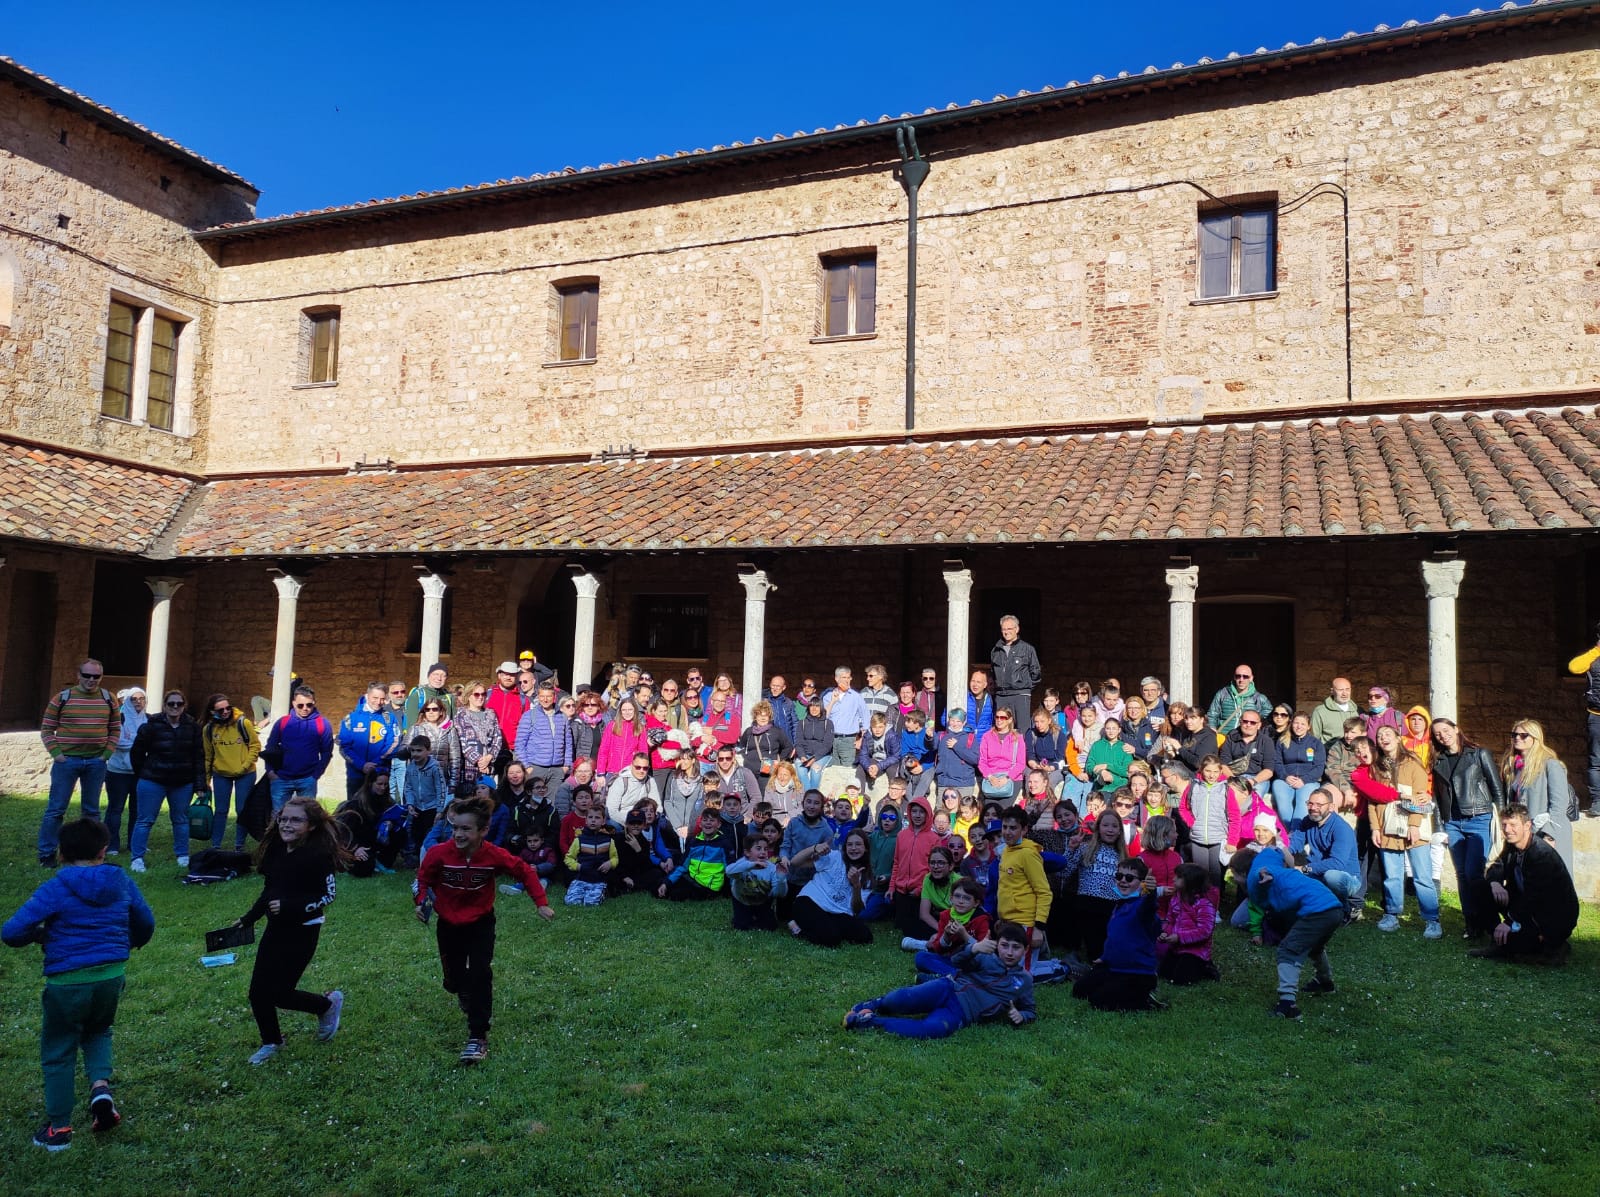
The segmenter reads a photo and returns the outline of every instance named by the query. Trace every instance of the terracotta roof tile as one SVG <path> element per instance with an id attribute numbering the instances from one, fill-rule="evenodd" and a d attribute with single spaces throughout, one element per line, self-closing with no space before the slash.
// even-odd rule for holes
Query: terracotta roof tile
<path id="1" fill-rule="evenodd" d="M 0 535 L 84 548 L 135 554 L 147 552 L 197 484 L 185 478 L 11 442 L 0 442 L 0 492 Z"/>
<path id="2" fill-rule="evenodd" d="M 1173 428 L 1053 437 L 720 455 L 653 461 L 425 469 L 378 475 L 235 479 L 208 484 L 171 546 L 181 556 L 262 556 L 847 546 L 1416 534 L 1600 526 L 1600 441 L 1592 409 L 1354 418 Z"/>

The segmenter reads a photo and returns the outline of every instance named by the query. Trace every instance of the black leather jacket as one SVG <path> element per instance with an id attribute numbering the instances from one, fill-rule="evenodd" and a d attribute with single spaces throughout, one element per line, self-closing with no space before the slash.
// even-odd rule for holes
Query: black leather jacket
<path id="1" fill-rule="evenodd" d="M 1442 819 L 1446 821 L 1471 818 L 1504 806 L 1505 794 L 1498 770 L 1488 752 L 1480 747 L 1464 748 L 1456 754 L 1446 754 L 1435 745 L 1433 750 L 1432 767 L 1434 795 Z"/>

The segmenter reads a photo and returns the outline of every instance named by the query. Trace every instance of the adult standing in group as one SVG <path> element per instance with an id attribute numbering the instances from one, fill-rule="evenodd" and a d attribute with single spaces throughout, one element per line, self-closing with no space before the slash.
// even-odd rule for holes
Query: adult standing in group
<path id="1" fill-rule="evenodd" d="M 465 690 L 466 706 L 457 712 L 454 725 L 461 752 L 461 768 L 460 789 L 463 796 L 473 791 L 480 781 L 493 786 L 495 764 L 501 754 L 504 743 L 498 717 L 487 709 L 488 686 L 479 681 L 471 681 Z"/>
<path id="2" fill-rule="evenodd" d="M 990 688 L 988 671 L 979 667 L 971 673 L 969 681 L 969 692 L 966 699 L 966 727 L 976 736 L 981 737 L 993 727 L 996 704 Z"/>
<path id="3" fill-rule="evenodd" d="M 1213 729 L 1225 736 L 1236 730 L 1242 714 L 1247 711 L 1253 711 L 1264 719 L 1272 709 L 1272 702 L 1256 689 L 1252 666 L 1240 663 L 1235 669 L 1232 683 L 1217 691 L 1206 713 L 1206 720 Z"/>
<path id="4" fill-rule="evenodd" d="M 1469 738 L 1453 720 L 1441 717 L 1432 721 L 1433 750 L 1431 763 L 1433 794 L 1455 869 L 1467 938 L 1490 932 L 1496 921 L 1495 911 L 1481 905 L 1482 882 L 1492 845 L 1494 812 L 1505 805 L 1505 797 L 1501 779 L 1491 755 Z"/>
<path id="5" fill-rule="evenodd" d="M 1349 678 L 1337 677 L 1331 681 L 1329 695 L 1323 699 L 1311 713 L 1311 732 L 1323 742 L 1325 746 L 1342 737 L 1345 720 L 1360 714 L 1352 698 L 1352 684 Z"/>
<path id="6" fill-rule="evenodd" d="M 1532 821 L 1534 834 L 1548 840 L 1557 851 L 1570 874 L 1573 867 L 1573 841 L 1571 819 L 1576 815 L 1576 801 L 1564 765 L 1547 746 L 1541 724 L 1532 720 L 1520 720 L 1512 728 L 1512 746 L 1502 759 L 1501 770 L 1509 801 L 1525 806 Z"/>
<path id="7" fill-rule="evenodd" d="M 857 737 L 867 730 L 868 713 L 866 705 L 860 694 L 852 688 L 853 673 L 849 667 L 841 665 L 834 672 L 835 685 L 823 695 L 823 709 L 833 729 L 834 741 L 832 760 L 839 764 L 853 763 L 857 757 Z"/>
<path id="8" fill-rule="evenodd" d="M 1411 866 L 1412 879 L 1424 925 L 1424 939 L 1441 938 L 1438 891 L 1433 881 L 1429 834 L 1432 818 L 1428 793 L 1429 775 L 1416 756 L 1403 746 L 1396 728 L 1386 725 L 1378 732 L 1374 763 L 1358 767 L 1352 774 L 1352 786 L 1366 799 L 1371 841 L 1380 854 L 1383 873 L 1384 915 L 1377 925 L 1383 933 L 1397 930 L 1403 909 L 1407 862 Z"/>
<path id="9" fill-rule="evenodd" d="M 1481 883 L 1479 904 L 1494 915 L 1493 944 L 1468 953 L 1477 957 L 1523 959 L 1550 964 L 1564 964 L 1569 952 L 1569 940 L 1579 918 L 1579 903 L 1571 876 L 1555 849 L 1536 834 L 1530 812 L 1518 803 L 1507 808 L 1501 821 L 1505 844 L 1500 857 L 1488 869 L 1485 881 Z"/>
<path id="10" fill-rule="evenodd" d="M 241 709 L 234 707 L 226 694 L 216 693 L 207 698 L 202 734 L 205 769 L 211 780 L 214 809 L 211 836 L 212 847 L 221 848 L 231 805 L 235 815 L 235 850 L 243 850 L 247 834 L 243 821 L 245 805 L 256 780 L 255 770 L 261 747 L 257 729 Z"/>
<path id="11" fill-rule="evenodd" d="M 920 676 L 920 687 L 916 692 L 914 703 L 923 712 L 926 721 L 925 726 L 931 731 L 937 731 L 941 725 L 945 712 L 944 695 L 939 686 L 937 672 L 934 668 L 922 668 Z"/>
<path id="12" fill-rule="evenodd" d="M 390 759 L 394 756 L 400 745 L 399 719 L 387 705 L 384 685 L 374 682 L 368 689 L 363 699 L 341 724 L 338 735 L 338 746 L 345 765 L 347 799 L 351 798 L 375 773 L 388 771 Z M 219 813 L 227 808 L 219 804 Z"/>
<path id="13" fill-rule="evenodd" d="M 423 683 L 413 688 L 407 697 L 404 715 L 404 728 L 409 730 L 419 722 L 429 701 L 437 700 L 443 708 L 443 723 L 453 721 L 456 706 L 453 692 L 447 687 L 448 673 L 444 663 L 433 663 L 428 670 Z"/>
<path id="14" fill-rule="evenodd" d="M 792 745 L 797 731 L 798 720 L 792 700 L 786 694 L 787 683 L 785 676 L 776 674 L 771 677 L 768 690 L 763 697 L 771 708 L 773 723 L 781 729 Z"/>
<path id="15" fill-rule="evenodd" d="M 1144 676 L 1140 682 L 1140 696 L 1146 708 L 1147 717 L 1155 723 L 1160 723 L 1167 718 L 1169 699 L 1161 679 L 1154 676 Z"/>
<path id="16" fill-rule="evenodd" d="M 1004 615 L 999 622 L 1000 637 L 991 650 L 990 659 L 994 671 L 997 706 L 1011 710 L 1013 727 L 1028 727 L 1033 707 L 1031 693 L 1040 684 L 1042 670 L 1035 648 L 1020 638 L 1020 622 L 1015 615 Z"/>
<path id="17" fill-rule="evenodd" d="M 177 865 L 187 867 L 189 852 L 189 805 L 194 792 L 205 787 L 206 767 L 200 726 L 186 712 L 186 699 L 180 690 L 170 690 L 163 697 L 163 709 L 144 724 L 130 749 L 130 757 L 137 779 L 135 791 L 138 814 L 132 841 L 132 872 L 143 872 L 150 831 L 164 801 L 168 804 Z"/>
<path id="18" fill-rule="evenodd" d="M 108 761 L 105 782 L 106 803 L 105 821 L 109 835 L 108 857 L 117 857 L 120 843 L 131 845 L 131 837 L 137 814 L 136 801 L 130 805 L 136 780 L 128 754 L 138 730 L 148 718 L 146 711 L 146 693 L 142 687 L 134 686 L 119 691 L 121 727 L 115 751 Z M 125 806 L 127 810 L 127 835 L 120 833 Z"/>
<path id="19" fill-rule="evenodd" d="M 1587 783 L 1590 796 L 1590 817 L 1600 816 L 1600 623 L 1595 628 L 1595 646 L 1571 660 L 1568 667 L 1570 673 L 1585 676 L 1587 684 L 1584 695 L 1587 725 L 1588 743 Z"/>
<path id="20" fill-rule="evenodd" d="M 535 702 L 521 718 L 515 739 L 514 757 L 523 763 L 530 777 L 542 778 L 552 790 L 564 779 L 571 767 L 573 759 L 573 746 L 567 718 L 557 709 L 555 684 L 549 680 L 539 683 Z"/>
<path id="21" fill-rule="evenodd" d="M 300 686 L 293 691 L 290 713 L 279 718 L 273 726 L 261 755 L 268 765 L 266 775 L 270 782 L 274 813 L 281 810 L 288 798 L 297 794 L 315 799 L 319 780 L 331 762 L 333 751 L 333 730 L 325 718 L 318 713 L 314 693 L 309 686 Z"/>
<path id="22" fill-rule="evenodd" d="M 41 738 L 52 760 L 48 801 L 38 835 L 37 851 L 40 864 L 52 868 L 57 862 L 58 834 L 75 787 L 80 787 L 80 809 L 83 818 L 99 819 L 100 793 L 105 781 L 107 762 L 117 748 L 121 726 L 121 714 L 115 698 L 100 686 L 104 671 L 99 661 L 88 659 L 79 666 L 77 683 L 53 696 L 42 715 Z"/>
<path id="23" fill-rule="evenodd" d="M 502 747 L 494 767 L 501 773 L 512 758 L 511 747 L 515 741 L 519 723 L 530 703 L 519 687 L 517 663 L 508 659 L 497 665 L 495 685 L 485 697 L 485 707 L 495 715 L 501 729 Z"/>

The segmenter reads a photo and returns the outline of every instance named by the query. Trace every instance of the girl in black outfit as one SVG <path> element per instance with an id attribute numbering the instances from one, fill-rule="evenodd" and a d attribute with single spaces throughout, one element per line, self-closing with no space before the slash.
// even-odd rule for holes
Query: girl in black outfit
<path id="1" fill-rule="evenodd" d="M 296 989 L 315 953 L 326 908 L 335 897 L 335 873 L 347 860 L 332 819 L 314 798 L 294 796 L 284 805 L 257 851 L 257 867 L 265 880 L 261 896 L 236 925 L 252 924 L 265 915 L 268 922 L 258 948 L 249 989 L 249 1001 L 260 1032 L 261 1047 L 249 1058 L 252 1065 L 261 1065 L 278 1053 L 284 1040 L 276 1011 L 289 1008 L 317 1016 L 319 1040 L 329 1040 L 338 1029 L 343 1000 L 340 990 L 318 995 Z"/>

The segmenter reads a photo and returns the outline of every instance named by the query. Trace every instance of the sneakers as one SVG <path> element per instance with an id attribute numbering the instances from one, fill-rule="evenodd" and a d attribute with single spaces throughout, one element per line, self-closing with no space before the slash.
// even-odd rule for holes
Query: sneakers
<path id="1" fill-rule="evenodd" d="M 121 1123 L 121 1117 L 116 1108 L 112 1093 L 108 1086 L 100 1086 L 93 1090 L 89 1107 L 92 1121 L 92 1129 L 98 1133 L 108 1132 Z"/>
<path id="2" fill-rule="evenodd" d="M 53 869 L 58 867 L 58 857 L 54 854 L 46 856 L 39 856 L 38 861 L 40 867 Z M 68 1130 L 70 1144 L 70 1127 Z"/>
<path id="3" fill-rule="evenodd" d="M 35 1146 L 41 1147 L 51 1152 L 57 1152 L 65 1150 L 71 1146 L 73 1131 L 71 1127 L 56 1127 L 47 1122 L 34 1135 L 32 1141 Z"/>
<path id="4" fill-rule="evenodd" d="M 927 941 L 913 938 L 908 936 L 903 938 L 900 945 L 903 951 L 915 952 L 925 950 Z"/>
<path id="5" fill-rule="evenodd" d="M 115 858 L 120 855 L 119 850 L 115 847 L 109 847 L 106 854 L 108 858 Z"/>
<path id="6" fill-rule="evenodd" d="M 1333 981 L 1323 981 L 1315 978 L 1302 986 L 1302 992 L 1315 995 L 1324 995 L 1336 992 L 1336 987 Z"/>
<path id="7" fill-rule="evenodd" d="M 259 1066 L 264 1064 L 274 1057 L 281 1049 L 282 1044 L 262 1044 L 249 1058 L 248 1063 L 253 1066 Z"/>
<path id="8" fill-rule="evenodd" d="M 522 884 L 510 883 L 504 883 L 498 886 L 498 890 L 502 895 L 513 896 L 520 895 L 525 892 L 525 888 Z"/>
<path id="9" fill-rule="evenodd" d="M 458 1058 L 461 1062 L 467 1064 L 476 1064 L 485 1060 L 488 1055 L 488 1047 L 485 1040 L 470 1037 Z"/>
<path id="10" fill-rule="evenodd" d="M 1377 929 L 1381 932 L 1393 932 L 1399 929 L 1400 923 L 1398 917 L 1392 914 L 1385 914 L 1377 924 Z"/>
<path id="11" fill-rule="evenodd" d="M 1298 1020 L 1301 1016 L 1301 1011 L 1297 1004 L 1291 999 L 1281 999 L 1272 1010 L 1272 1017 L 1290 1020 Z"/>
<path id="12" fill-rule="evenodd" d="M 1423 938 L 1430 940 L 1437 940 L 1442 938 L 1442 929 L 1439 922 L 1435 921 L 1426 924 L 1423 933 Z"/>
<path id="13" fill-rule="evenodd" d="M 325 994 L 330 1003 L 328 1010 L 318 1017 L 317 1039 L 324 1042 L 330 1040 L 339 1029 L 341 1012 L 344 1000 L 342 991 L 334 990 Z"/>
<path id="14" fill-rule="evenodd" d="M 183 855 L 176 857 L 175 862 L 176 865 L 181 868 L 187 868 L 189 864 L 189 855 Z"/>
<path id="15" fill-rule="evenodd" d="M 848 1029 L 860 1029 L 870 1025 L 875 1016 L 875 1004 L 871 1002 L 862 1002 L 851 1008 L 844 1017 L 843 1026 Z"/>
<path id="16" fill-rule="evenodd" d="M 136 873 L 142 873 L 146 872 L 146 866 L 143 859 L 139 857 L 135 857 L 130 863 L 130 871 Z"/>

